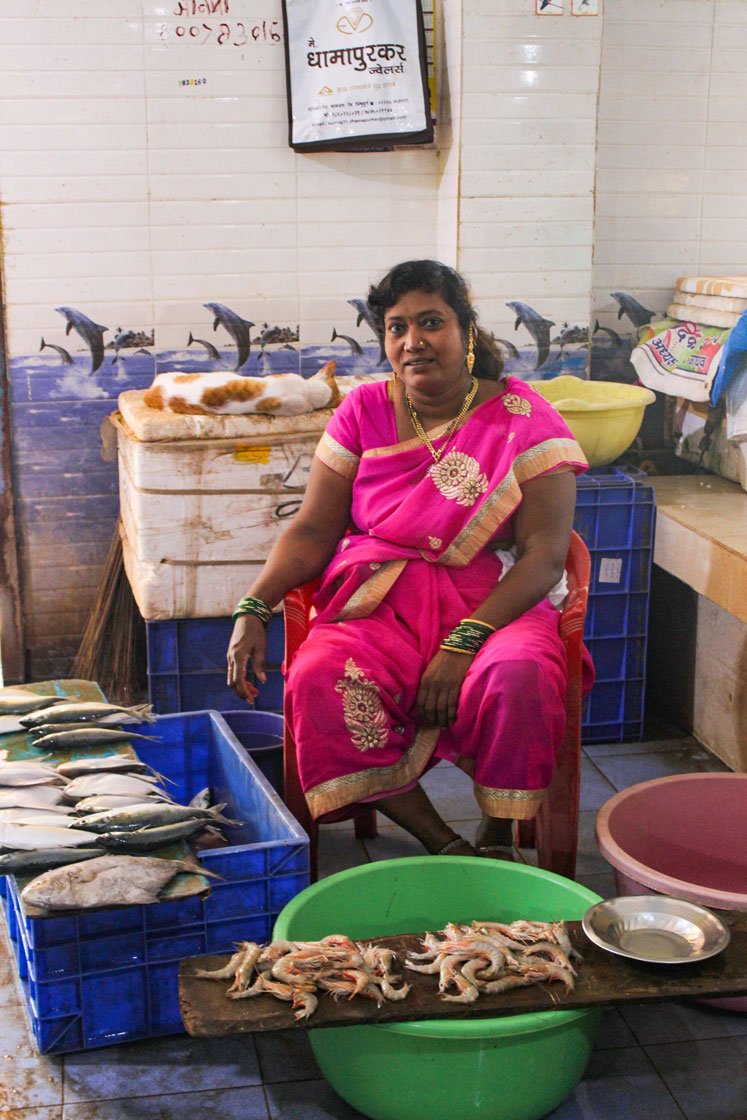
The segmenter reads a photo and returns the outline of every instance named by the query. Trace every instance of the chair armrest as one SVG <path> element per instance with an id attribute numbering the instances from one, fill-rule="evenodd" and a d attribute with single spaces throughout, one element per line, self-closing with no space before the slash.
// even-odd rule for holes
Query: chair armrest
<path id="1" fill-rule="evenodd" d="M 309 619 L 313 597 L 319 585 L 318 578 L 294 588 L 286 594 L 283 600 L 285 635 L 285 664 L 287 668 L 296 651 L 307 635 L 309 627 Z"/>

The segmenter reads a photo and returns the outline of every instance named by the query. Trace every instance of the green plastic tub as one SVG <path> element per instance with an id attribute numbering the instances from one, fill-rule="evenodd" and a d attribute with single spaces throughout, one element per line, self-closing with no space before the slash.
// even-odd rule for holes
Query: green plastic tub
<path id="1" fill-rule="evenodd" d="M 308 1032 L 321 1071 L 338 1094 L 359 1111 L 375 1120 L 538 1120 L 557 1106 L 583 1077 L 601 1012 L 597 1010 L 533 1013 L 499 1018 L 425 1021 L 384 1025 L 325 1028 Z M 601 897 L 575 882 L 533 867 L 478 858 L 426 856 L 372 863 L 331 876 L 302 891 L 280 913 L 272 935 L 277 939 L 317 939 L 334 932 L 365 938 L 440 929 L 449 921 L 536 919 L 577 919 Z"/>

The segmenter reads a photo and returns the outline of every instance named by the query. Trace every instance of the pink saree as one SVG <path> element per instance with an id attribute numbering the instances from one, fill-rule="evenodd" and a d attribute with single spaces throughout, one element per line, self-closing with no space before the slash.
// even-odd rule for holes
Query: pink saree
<path id="1" fill-rule="evenodd" d="M 448 729 L 419 725 L 414 708 L 421 676 L 449 629 L 479 606 L 499 581 L 504 567 L 496 552 L 512 544 L 512 517 L 522 499 L 521 483 L 556 470 L 584 471 L 586 459 L 559 414 L 526 384 L 509 376 L 504 393 L 478 406 L 463 422 L 438 465 L 418 439 L 399 442 L 387 382 L 369 383 L 350 392 L 331 419 L 315 453 L 327 466 L 353 481 L 352 526 L 323 575 L 309 634 L 288 668 L 285 715 L 292 721 L 302 785 L 313 817 L 322 820 L 344 816 L 351 806 L 411 788 L 438 759 L 472 760 L 475 796 L 482 810 L 491 816 L 524 819 L 534 817 L 550 779 L 554 758 L 564 732 L 565 656 L 558 630 L 559 611 L 546 599 L 489 638 L 473 660 L 462 687 L 456 720 Z M 585 685 L 590 689 L 594 672 L 588 659 Z"/>

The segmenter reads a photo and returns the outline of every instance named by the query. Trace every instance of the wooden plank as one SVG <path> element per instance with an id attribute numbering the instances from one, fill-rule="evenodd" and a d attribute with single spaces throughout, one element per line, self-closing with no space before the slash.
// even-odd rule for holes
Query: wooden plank
<path id="1" fill-rule="evenodd" d="M 655 563 L 742 621 L 747 621 L 747 494 L 737 484 L 713 475 L 655 476 L 649 479 L 656 496 L 656 533 L 653 559 Z"/>
<path id="2" fill-rule="evenodd" d="M 368 1025 L 419 1020 L 462 1019 L 554 1010 L 573 1010 L 613 1004 L 695 997 L 722 997 L 747 992 L 747 913 L 721 911 L 719 916 L 731 930 L 730 944 L 718 955 L 703 961 L 676 965 L 657 965 L 629 960 L 599 949 L 586 938 L 579 921 L 566 923 L 571 942 L 583 955 L 574 992 L 568 994 L 561 983 L 538 984 L 493 995 L 483 995 L 471 1006 L 443 1001 L 437 992 L 438 977 L 402 969 L 412 988 L 405 1001 L 383 1003 L 381 1008 L 367 998 L 336 1002 L 326 994 L 320 994 L 318 1008 L 308 1021 L 296 1024 L 290 1005 L 268 995 L 235 1001 L 226 997 L 228 982 L 200 979 L 193 974 L 199 969 L 214 970 L 228 962 L 228 956 L 208 956 L 183 960 L 179 975 L 180 1010 L 187 1033 L 198 1038 L 295 1028 L 309 1029 L 348 1025 Z M 398 962 L 395 971 L 401 970 L 407 950 L 421 950 L 421 933 L 376 939 L 374 943 L 395 949 Z"/>

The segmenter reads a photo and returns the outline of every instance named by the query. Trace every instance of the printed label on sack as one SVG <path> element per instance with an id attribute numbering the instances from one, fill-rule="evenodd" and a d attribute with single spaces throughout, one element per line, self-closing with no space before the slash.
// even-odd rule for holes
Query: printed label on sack
<path id="1" fill-rule="evenodd" d="M 270 461 L 271 448 L 268 446 L 239 446 L 234 450 L 233 457 L 235 461 L 245 463 L 255 463 L 266 464 Z"/>
<path id="2" fill-rule="evenodd" d="M 600 563 L 598 583 L 612 583 L 617 584 L 621 582 L 622 566 L 622 558 L 602 558 Z"/>

